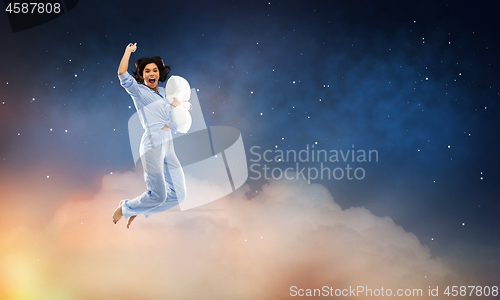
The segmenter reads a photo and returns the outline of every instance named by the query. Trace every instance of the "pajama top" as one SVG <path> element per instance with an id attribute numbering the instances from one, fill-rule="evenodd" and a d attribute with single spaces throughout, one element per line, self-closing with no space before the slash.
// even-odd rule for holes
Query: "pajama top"
<path id="1" fill-rule="evenodd" d="M 171 120 L 171 105 L 165 100 L 165 87 L 157 87 L 158 93 L 148 87 L 137 82 L 128 72 L 128 71 L 118 76 L 121 85 L 132 98 L 140 120 L 141 124 L 145 131 L 142 141 L 143 147 L 145 143 L 153 147 L 157 146 L 166 141 L 163 141 L 165 135 L 158 134 L 158 132 L 165 124 L 169 127 L 172 133 L 177 133 L 177 124 Z"/>

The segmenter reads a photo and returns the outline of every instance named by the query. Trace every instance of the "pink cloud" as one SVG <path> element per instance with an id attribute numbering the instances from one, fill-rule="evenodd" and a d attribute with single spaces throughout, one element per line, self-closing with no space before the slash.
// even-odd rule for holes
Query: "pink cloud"
<path id="1" fill-rule="evenodd" d="M 144 186 L 142 175 L 134 171 L 104 176 L 101 191 L 91 198 L 72 198 L 60 207 L 45 227 L 13 229 L 10 233 L 14 241 L 4 248 L 3 264 L 10 267 L 2 269 L 2 278 L 7 277 L 11 268 L 18 268 L 21 275 L 3 284 L 4 295 L 14 295 L 23 285 L 31 285 L 34 294 L 47 296 L 61 295 L 62 299 L 76 298 L 139 299 L 272 299 L 290 298 L 290 286 L 302 289 L 320 289 L 324 286 L 340 289 L 359 286 L 375 289 L 422 289 L 426 297 L 429 286 L 443 288 L 447 285 L 473 284 L 472 280 L 457 273 L 455 268 L 438 258 L 433 258 L 428 248 L 422 244 L 414 234 L 407 232 L 388 217 L 377 217 L 365 208 L 342 209 L 323 186 L 300 181 L 271 181 L 258 193 L 250 193 L 247 185 L 229 196 L 195 210 L 182 212 L 177 208 L 148 218 L 138 217 L 128 230 L 123 219 L 114 226 L 110 216 L 120 200 L 143 193 Z M 187 193 L 200 193 L 204 191 L 193 189 Z M 23 272 L 33 274 L 23 278 Z"/>

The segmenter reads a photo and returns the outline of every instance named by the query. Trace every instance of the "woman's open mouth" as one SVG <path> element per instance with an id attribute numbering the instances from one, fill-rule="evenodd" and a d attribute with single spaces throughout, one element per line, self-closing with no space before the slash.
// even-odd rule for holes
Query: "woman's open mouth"
<path id="1" fill-rule="evenodd" d="M 155 80 L 154 78 L 150 78 L 149 81 L 149 82 L 152 86 L 153 84 L 154 86 Z"/>

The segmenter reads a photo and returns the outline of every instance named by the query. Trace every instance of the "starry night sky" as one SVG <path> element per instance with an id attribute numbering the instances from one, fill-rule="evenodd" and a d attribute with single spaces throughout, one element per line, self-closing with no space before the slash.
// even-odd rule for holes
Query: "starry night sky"
<path id="1" fill-rule="evenodd" d="M 197 92 L 207 125 L 233 126 L 241 131 L 248 159 L 253 158 L 250 147 L 301 151 L 307 146 L 319 150 L 377 149 L 379 156 L 378 162 L 351 164 L 367 170 L 364 180 L 314 180 L 326 187 L 342 208 L 363 206 L 377 216 L 388 216 L 407 231 L 414 233 L 433 255 L 468 262 L 474 272 L 482 273 L 498 284 L 500 264 L 500 218 L 498 116 L 500 93 L 500 24 L 496 9 L 485 1 L 255 1 L 155 1 L 82 1 L 70 12 L 48 23 L 13 34 L 6 13 L 0 14 L 0 31 L 2 38 L 0 88 L 0 190 L 2 210 L 26 210 L 31 222 L 43 225 L 50 220 L 52 212 L 71 194 L 80 193 L 91 195 L 99 190 L 102 177 L 113 172 L 125 172 L 134 168 L 127 131 L 128 119 L 135 111 L 132 101 L 117 81 L 117 68 L 126 45 L 137 42 L 138 48 L 130 60 L 159 55 L 172 69 L 171 74 L 183 76 Z M 248 179 L 252 192 L 258 191 L 266 181 Z M 271 161 L 270 168 L 295 165 Z M 14 225 L 0 220 L 3 228 Z M 20 194 L 19 199 L 9 197 Z"/>

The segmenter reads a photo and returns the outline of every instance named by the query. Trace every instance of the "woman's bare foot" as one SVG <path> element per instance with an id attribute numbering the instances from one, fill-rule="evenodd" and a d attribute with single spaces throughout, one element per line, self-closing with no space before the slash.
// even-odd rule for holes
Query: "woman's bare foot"
<path id="1" fill-rule="evenodd" d="M 119 205 L 115 210 L 112 217 L 115 224 L 120 220 L 123 215 L 122 210 L 122 205 L 125 200 L 121 200 L 123 201 L 120 201 Z"/>
<path id="2" fill-rule="evenodd" d="M 129 217 L 127 224 L 127 228 L 129 228 L 129 227 L 132 222 L 136 217 L 136 215 Z"/>

